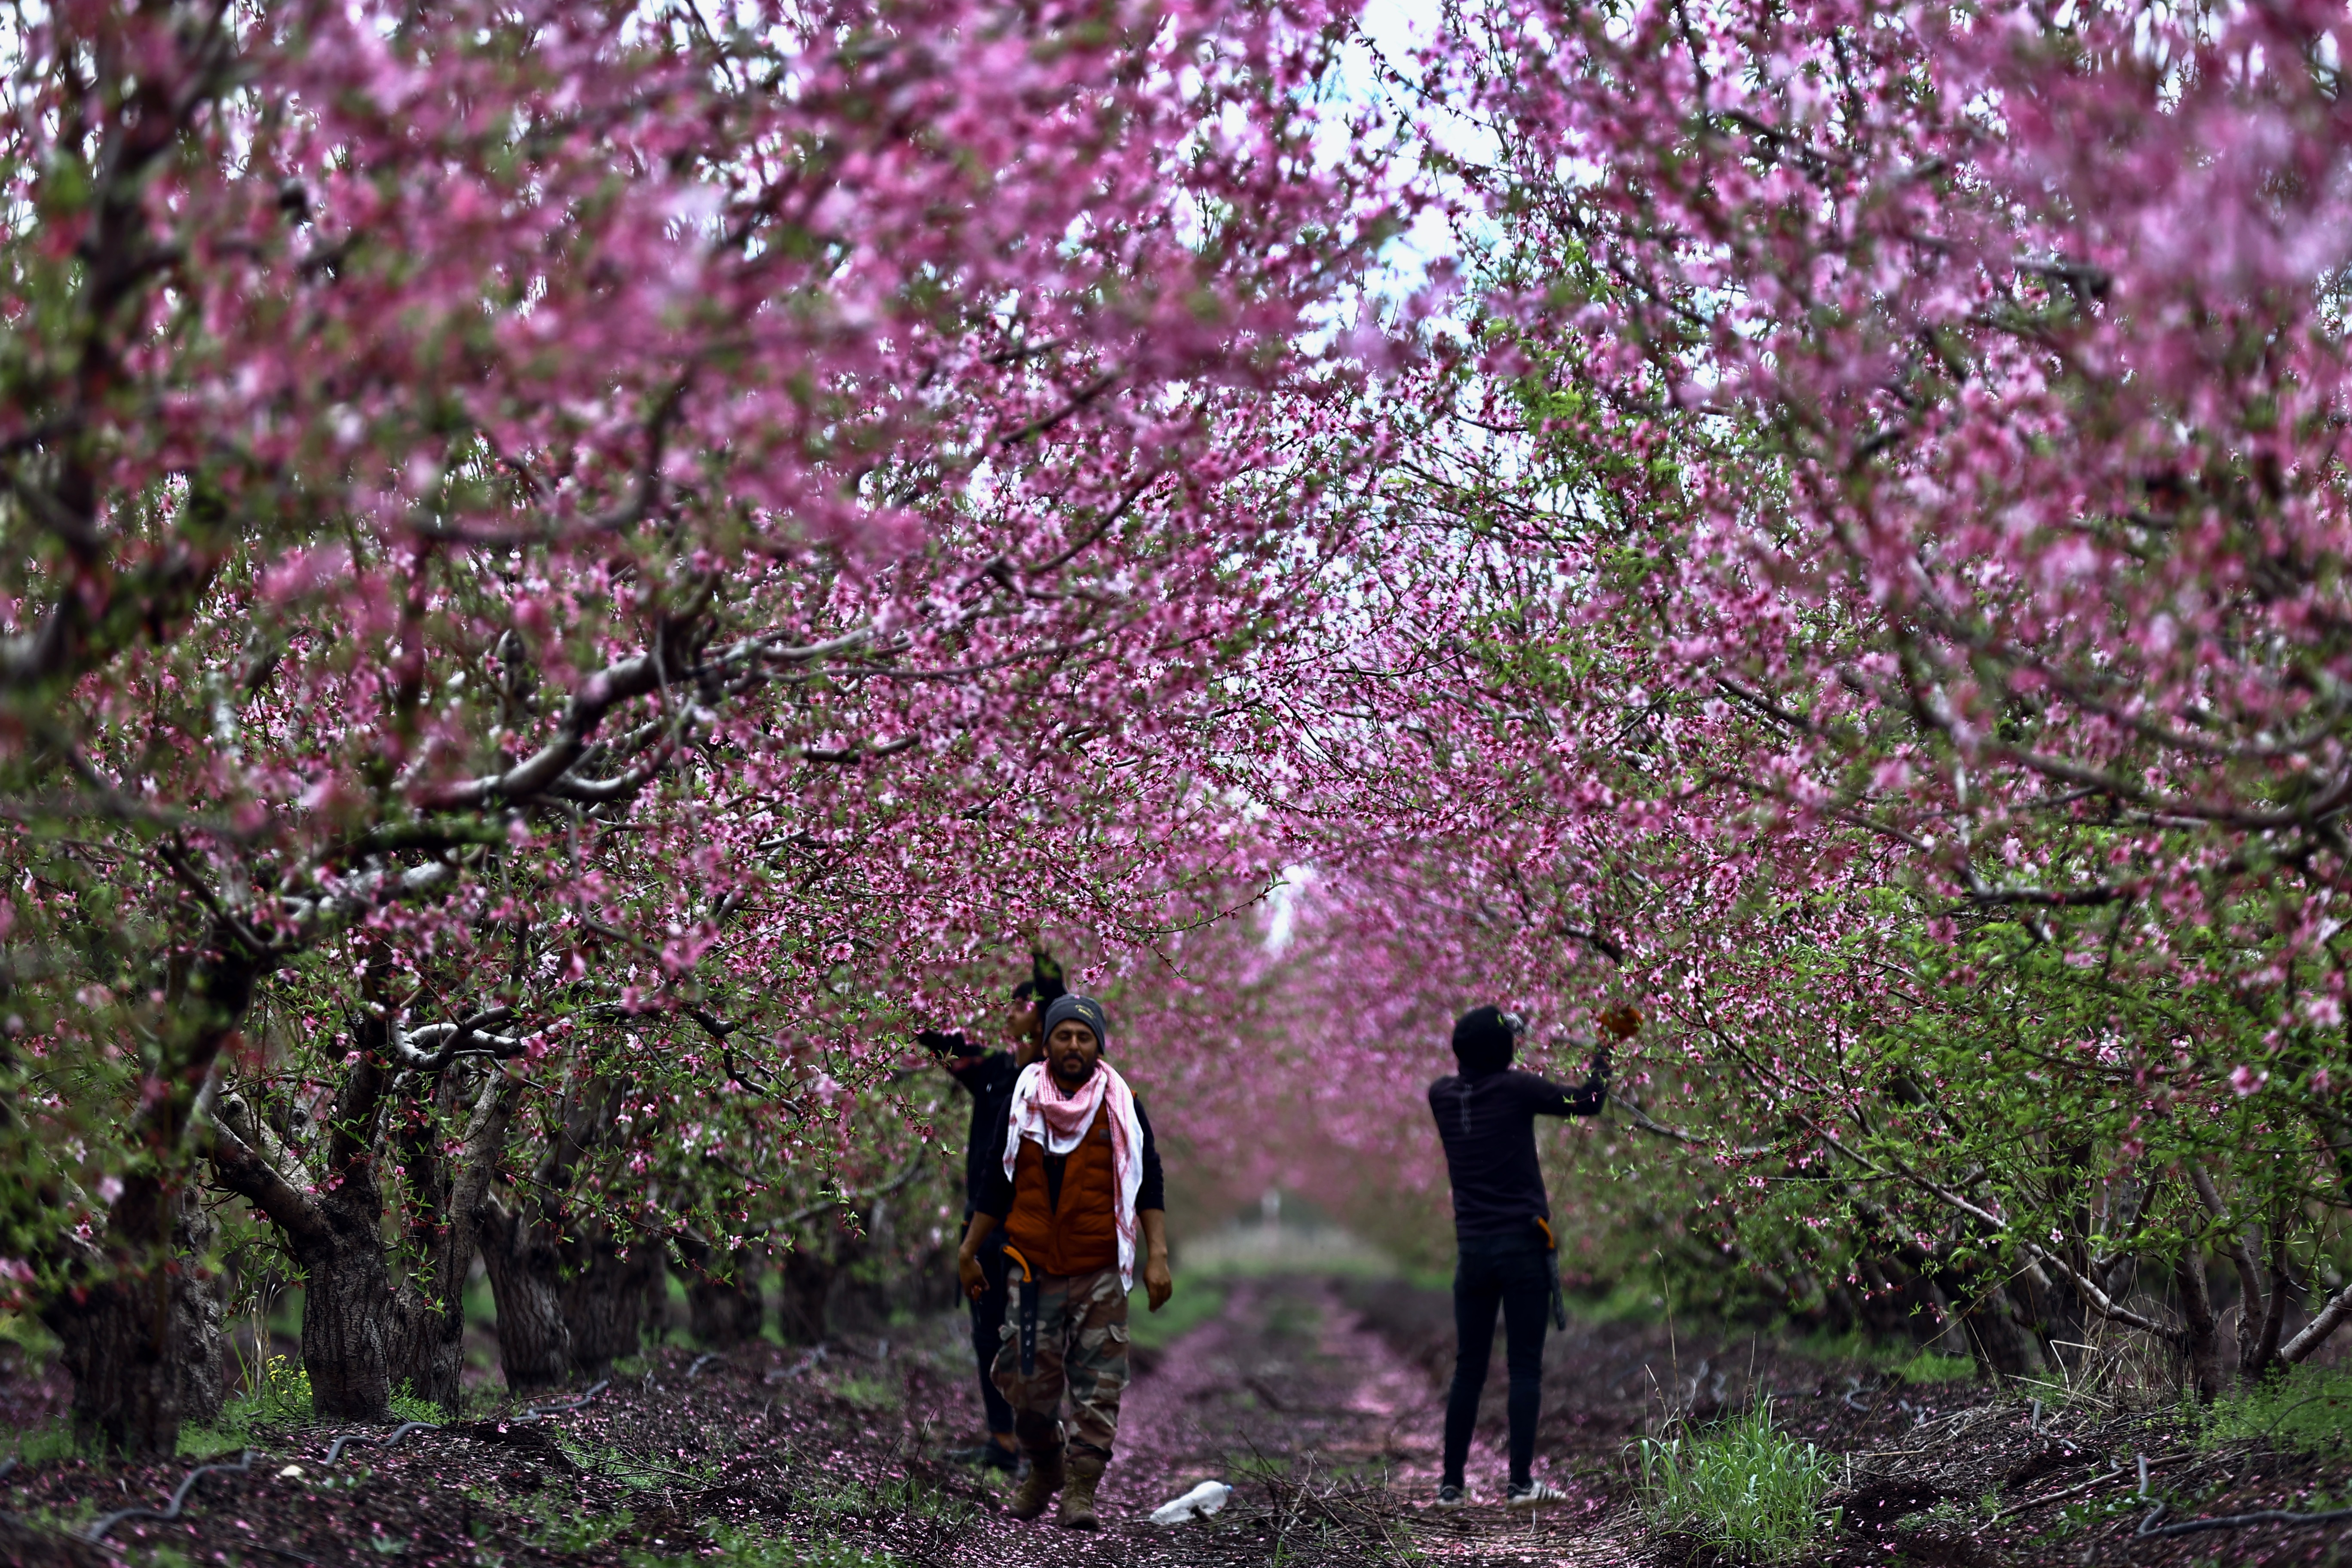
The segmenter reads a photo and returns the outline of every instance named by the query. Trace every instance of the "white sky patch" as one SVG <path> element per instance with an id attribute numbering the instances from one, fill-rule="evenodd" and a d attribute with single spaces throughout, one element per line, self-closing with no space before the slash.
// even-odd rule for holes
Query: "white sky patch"
<path id="1" fill-rule="evenodd" d="M 1267 900 L 1271 911 L 1264 944 L 1267 952 L 1277 956 L 1286 951 L 1293 937 L 1297 900 L 1312 873 L 1311 868 L 1304 866 L 1285 867 L 1279 882 L 1270 890 Z"/>
<path id="2" fill-rule="evenodd" d="M 1338 76 L 1328 87 L 1341 104 L 1380 106 L 1391 121 L 1414 124 L 1431 142 L 1466 163 L 1491 164 L 1501 157 L 1501 143 L 1488 127 L 1450 107 L 1424 100 L 1383 78 L 1383 68 L 1412 78 L 1419 74 L 1418 52 L 1437 39 L 1444 23 L 1440 0 L 1366 0 L 1356 37 L 1344 49 Z M 1375 310 L 1402 302 L 1422 289 L 1437 263 L 1458 257 L 1462 247 L 1444 210 L 1434 208 L 1419 213 L 1409 228 L 1387 242 L 1361 293 L 1343 296 L 1314 314 L 1306 346 L 1317 348 L 1331 331 L 1346 328 L 1366 306 Z M 1322 132 L 1327 138 L 1345 136 L 1345 116 L 1334 116 Z M 1345 149 L 1335 141 L 1320 149 L 1335 163 Z M 1443 193 L 1451 197 L 1462 195 L 1458 181 L 1447 178 Z M 1484 226 L 1473 219 L 1474 236 Z"/>

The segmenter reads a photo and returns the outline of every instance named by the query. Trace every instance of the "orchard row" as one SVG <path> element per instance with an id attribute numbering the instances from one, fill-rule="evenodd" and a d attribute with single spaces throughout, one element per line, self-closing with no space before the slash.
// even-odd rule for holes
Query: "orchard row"
<path id="1" fill-rule="evenodd" d="M 467 1273 L 488 1269 L 509 1382 L 536 1387 L 626 1352 L 647 1271 L 683 1267 L 713 1290 L 890 1194 L 937 1206 L 943 1152 L 911 1033 L 982 1024 L 1041 942 L 1110 1004 L 1112 1050 L 1212 1190 L 1283 1184 L 1410 1236 L 1435 1169 L 1421 1094 L 1456 1010 L 1507 1001 L 1567 1062 L 1606 1006 L 1643 1016 L 1613 1115 L 1570 1139 L 1577 1247 L 1597 1273 L 1643 1258 L 1801 1319 L 1964 1340 L 1990 1367 L 2027 1373 L 2110 1330 L 2158 1348 L 2200 1389 L 2311 1354 L 2346 1312 L 2345 942 L 2352 743 L 2346 299 L 2352 202 L 2341 7 L 2300 0 L 2211 18 L 2152 5 L 1917 7 L 1477 0 L 1433 18 L 1411 48 L 1364 36 L 1347 1 L 764 5 L 151 6 L 59 4 L 7 44 L 0 549 L 0 1279 L 62 1342 L 85 1428 L 148 1452 L 216 1405 L 223 1226 L 304 1279 L 303 1356 L 321 1415 L 377 1416 L 395 1389 L 454 1398 Z"/>

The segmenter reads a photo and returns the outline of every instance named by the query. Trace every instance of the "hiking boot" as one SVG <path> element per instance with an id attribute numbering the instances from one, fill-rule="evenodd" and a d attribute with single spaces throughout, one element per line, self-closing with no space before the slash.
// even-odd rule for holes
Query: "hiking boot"
<path id="1" fill-rule="evenodd" d="M 1507 1507 L 1516 1510 L 1531 1509 L 1544 1503 L 1563 1502 L 1569 1500 L 1569 1494 L 1542 1480 L 1532 1480 L 1528 1482 L 1510 1484 L 1507 1499 Z"/>
<path id="2" fill-rule="evenodd" d="M 1468 1506 L 1470 1500 L 1464 1487 L 1458 1484 L 1447 1483 L 1442 1485 L 1433 1506 L 1437 1509 L 1446 1510 L 1458 1510 Z"/>
<path id="3" fill-rule="evenodd" d="M 1073 1457 L 1067 1467 L 1067 1478 L 1062 1491 L 1057 1522 L 1065 1529 L 1092 1531 L 1100 1527 L 1095 1503 L 1095 1493 L 1107 1461 L 1093 1454 Z"/>
<path id="4" fill-rule="evenodd" d="M 1007 1506 L 1007 1511 L 1012 1518 L 1022 1521 L 1034 1520 L 1045 1512 L 1055 1493 L 1063 1488 L 1066 1478 L 1062 1450 L 1058 1449 L 1030 1452 L 1031 1468 Z"/>

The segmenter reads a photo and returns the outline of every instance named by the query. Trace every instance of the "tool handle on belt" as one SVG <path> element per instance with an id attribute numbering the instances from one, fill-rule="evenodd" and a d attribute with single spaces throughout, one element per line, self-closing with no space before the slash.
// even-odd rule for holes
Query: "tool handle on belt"
<path id="1" fill-rule="evenodd" d="M 1568 1326 L 1563 1290 L 1559 1275 L 1557 1238 L 1549 1221 L 1542 1215 L 1534 1216 L 1534 1222 L 1544 1238 L 1546 1249 L 1550 1258 L 1550 1300 L 1552 1322 L 1556 1329 L 1564 1331 Z"/>
<path id="2" fill-rule="evenodd" d="M 1034 1271 L 1026 1258 L 1016 1247 L 1007 1244 L 1003 1250 L 1008 1259 L 1019 1267 L 1017 1331 L 1020 1370 L 1024 1378 L 1035 1374 L 1035 1355 L 1039 1321 L 1039 1289 Z"/>

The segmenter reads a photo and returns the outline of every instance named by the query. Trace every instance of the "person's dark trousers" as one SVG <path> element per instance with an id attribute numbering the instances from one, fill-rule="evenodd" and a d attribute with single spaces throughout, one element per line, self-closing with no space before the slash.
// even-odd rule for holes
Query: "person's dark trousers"
<path id="1" fill-rule="evenodd" d="M 1009 1304 L 1006 1261 L 1003 1248 L 1003 1231 L 992 1232 L 977 1254 L 987 1281 L 987 1289 L 980 1297 L 969 1299 L 971 1319 L 971 1341 L 978 1363 L 979 1377 L 990 1433 L 1010 1435 L 1014 1429 L 1013 1407 L 992 1380 L 992 1368 L 998 1355 Z"/>
<path id="2" fill-rule="evenodd" d="M 1458 1344 L 1457 1365 L 1446 1408 L 1443 1477 L 1444 1483 L 1460 1487 L 1489 1364 L 1498 1305 L 1506 1325 L 1510 1480 L 1516 1486 L 1529 1482 L 1540 1399 L 1542 1352 L 1551 1295 L 1551 1256 L 1530 1226 L 1530 1235 L 1461 1237 L 1454 1288 Z"/>

